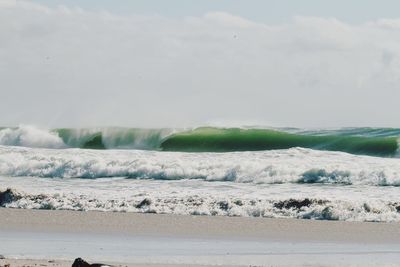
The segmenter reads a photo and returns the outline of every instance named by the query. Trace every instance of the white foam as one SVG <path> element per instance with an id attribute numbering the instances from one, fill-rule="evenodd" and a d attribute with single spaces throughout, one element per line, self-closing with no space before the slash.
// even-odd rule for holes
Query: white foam
<path id="1" fill-rule="evenodd" d="M 373 185 L 380 186 L 392 185 L 396 186 L 400 185 L 400 160 L 391 158 L 381 158 L 365 156 L 357 156 L 340 152 L 317 151 L 308 149 L 296 148 L 291 149 L 257 152 L 211 153 L 186 153 L 131 150 L 132 151 L 110 150 L 103 151 L 93 150 L 68 149 L 59 150 L 0 146 L 0 175 L 73 178 L 127 177 L 141 179 L 177 180 L 184 179 L 200 179 L 208 181 L 224 181 L 240 183 L 268 184 L 285 183 L 328 183 Z"/>
<path id="2" fill-rule="evenodd" d="M 397 187 L 400 183 L 400 160 L 393 158 L 383 158 L 364 156 L 357 156 L 340 152 L 331 152 L 297 148 L 282 150 L 255 152 L 215 153 L 191 153 L 126 150 L 115 150 L 49 149 L 0 146 L 0 191 L 9 187 L 15 189 L 19 197 L 5 206 L 19 208 L 92 210 L 166 213 L 235 216 L 255 216 L 366 221 L 400 221 L 400 204 Z M 301 202 L 307 199 L 306 203 L 289 205 L 281 204 L 292 199 Z M 72 178 L 103 178 L 101 179 L 70 179 Z"/>
<path id="3" fill-rule="evenodd" d="M 13 208 L 79 210 L 86 211 L 90 210 L 122 212 L 162 213 L 194 215 L 243 216 L 247 217 L 292 218 L 358 221 L 400 221 L 400 203 L 396 202 L 398 191 L 395 187 L 358 186 L 345 186 L 329 185 L 319 186 L 292 184 L 264 185 L 257 185 L 246 183 L 209 182 L 200 180 L 163 181 L 157 180 L 130 180 L 118 178 L 112 178 L 92 180 L 84 179 L 69 179 L 17 178 L 0 177 L 0 183 L 14 189 L 17 195 L 12 202 L 7 203 L 3 206 Z"/>
<path id="4" fill-rule="evenodd" d="M 16 146 L 20 146 L 38 148 L 62 148 L 66 147 L 61 138 L 57 134 L 45 129 L 41 129 L 36 127 L 26 125 L 22 125 L 17 128 L 6 128 L 0 130 L 0 145 Z"/>

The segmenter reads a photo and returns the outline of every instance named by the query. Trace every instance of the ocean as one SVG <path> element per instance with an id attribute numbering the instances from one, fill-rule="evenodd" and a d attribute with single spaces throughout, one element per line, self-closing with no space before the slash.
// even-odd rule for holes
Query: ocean
<path id="1" fill-rule="evenodd" d="M 355 221 L 400 222 L 400 164 L 398 139 L 400 135 L 400 129 L 380 128 L 307 129 L 254 127 L 232 128 L 209 127 L 173 129 L 147 129 L 112 127 L 107 128 L 57 129 L 47 130 L 32 126 L 0 127 L 0 206 L 10 208 L 41 209 L 84 210 L 202 215 L 236 216 Z"/>

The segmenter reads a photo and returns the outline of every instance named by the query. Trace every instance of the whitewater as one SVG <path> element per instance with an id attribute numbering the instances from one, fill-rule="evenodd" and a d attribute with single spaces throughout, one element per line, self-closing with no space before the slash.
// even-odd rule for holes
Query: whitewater
<path id="1" fill-rule="evenodd" d="M 0 206 L 11 208 L 88 210 L 205 215 L 240 216 L 359 221 L 400 222 L 400 160 L 397 156 L 397 141 L 400 131 L 396 129 L 355 128 L 320 130 L 294 129 L 237 129 L 211 128 L 189 129 L 137 129 L 115 128 L 65 129 L 46 130 L 30 126 L 0 129 Z"/>

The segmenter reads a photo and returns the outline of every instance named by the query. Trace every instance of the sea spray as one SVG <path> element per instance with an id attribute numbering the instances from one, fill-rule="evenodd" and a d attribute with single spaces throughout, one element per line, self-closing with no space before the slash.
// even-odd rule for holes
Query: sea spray
<path id="1" fill-rule="evenodd" d="M 23 125 L 17 128 L 6 128 L 0 129 L 0 145 L 15 146 L 33 147 L 42 148 L 53 148 L 57 149 L 62 148 L 66 148 L 67 146 L 59 136 L 58 134 L 48 130 L 26 125 Z"/>

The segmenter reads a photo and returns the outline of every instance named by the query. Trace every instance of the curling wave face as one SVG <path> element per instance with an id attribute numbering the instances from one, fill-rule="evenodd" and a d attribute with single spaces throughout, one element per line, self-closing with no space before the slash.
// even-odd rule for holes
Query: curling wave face
<path id="1" fill-rule="evenodd" d="M 289 133 L 275 130 L 257 129 L 227 129 L 205 128 L 199 128 L 192 131 L 174 134 L 161 143 L 162 150 L 175 151 L 206 152 L 250 151 L 285 149 L 296 147 L 309 148 L 321 150 L 340 151 L 356 154 L 360 154 L 380 156 L 394 156 L 398 148 L 397 137 L 380 137 L 348 135 L 339 134 L 337 135 L 310 135 Z"/>
<path id="2" fill-rule="evenodd" d="M 17 128 L 0 128 L 0 145 L 45 148 L 121 149 L 134 149 L 164 151 L 197 152 L 223 152 L 246 151 L 257 151 L 281 149 L 287 149 L 297 147 L 331 151 L 340 151 L 355 154 L 388 157 L 395 157 L 398 153 L 398 136 L 400 136 L 400 129 L 358 128 L 350 128 L 334 130 L 324 130 L 278 129 L 252 129 L 203 127 L 190 130 L 180 129 L 150 129 L 128 128 L 110 128 L 64 129 L 45 130 L 30 126 L 21 126 Z"/>

